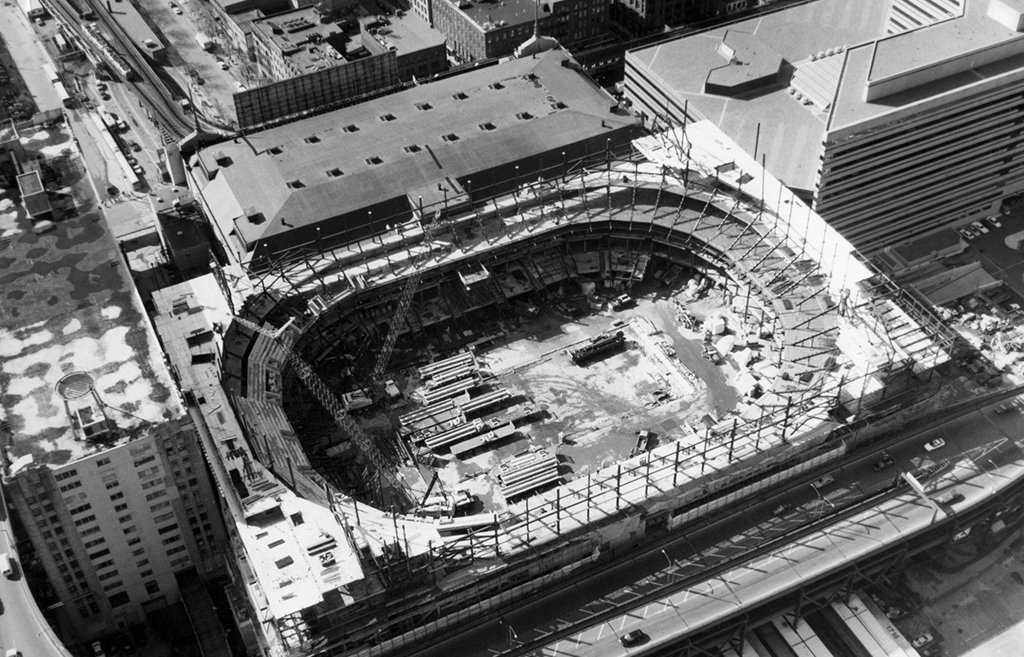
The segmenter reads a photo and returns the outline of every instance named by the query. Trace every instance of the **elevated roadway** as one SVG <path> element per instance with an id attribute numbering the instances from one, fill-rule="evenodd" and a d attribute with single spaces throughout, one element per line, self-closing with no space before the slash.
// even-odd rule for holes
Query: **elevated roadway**
<path id="1" fill-rule="evenodd" d="M 647 546 L 616 564 L 578 579 L 545 597 L 478 624 L 460 636 L 406 654 L 437 656 L 452 654 L 568 655 L 685 654 L 712 647 L 728 629 L 800 604 L 810 613 L 817 598 L 826 598 L 840 588 L 848 588 L 874 568 L 889 569 L 912 552 L 949 540 L 955 532 L 990 518 L 995 509 L 1013 507 L 1024 495 L 1024 454 L 1016 438 L 1024 434 L 1024 418 L 1019 407 L 997 414 L 997 400 L 986 406 L 965 411 L 939 425 L 911 433 L 887 446 L 895 465 L 876 473 L 874 466 L 881 454 L 877 449 L 859 456 L 830 473 L 835 481 L 815 490 L 805 479 L 752 506 L 736 509 L 709 524 L 686 528 L 659 544 Z M 953 504 L 932 504 L 895 478 L 901 472 L 916 472 L 929 499 L 957 489 L 965 498 Z M 649 642 L 627 650 L 618 640 L 621 635 L 637 628 L 647 633 Z M 939 437 L 946 445 L 929 453 L 923 445 Z M 783 504 L 790 508 L 775 515 Z"/>

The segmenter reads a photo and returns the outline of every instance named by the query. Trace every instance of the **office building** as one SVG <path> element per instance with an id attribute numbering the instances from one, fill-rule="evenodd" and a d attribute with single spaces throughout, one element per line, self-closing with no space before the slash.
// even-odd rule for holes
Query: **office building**
<path id="1" fill-rule="evenodd" d="M 1024 148 L 1020 111 L 1024 105 L 1024 39 L 1021 3 L 1003 0 L 972 0 L 937 3 L 871 0 L 854 5 L 836 0 L 822 0 L 627 53 L 626 95 L 649 120 L 677 123 L 707 117 L 795 191 L 813 202 L 814 209 L 868 255 L 949 226 L 955 227 L 996 211 L 1003 199 L 1024 191 L 1024 171 L 1019 164 Z"/>

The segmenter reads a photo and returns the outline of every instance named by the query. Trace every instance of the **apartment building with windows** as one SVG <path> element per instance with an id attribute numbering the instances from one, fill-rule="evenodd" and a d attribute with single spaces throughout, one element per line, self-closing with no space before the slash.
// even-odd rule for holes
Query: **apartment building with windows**
<path id="1" fill-rule="evenodd" d="M 191 420 L 180 419 L 152 427 L 136 438 L 100 448 L 89 455 L 55 466 L 43 463 L 14 467 L 7 483 L 8 499 L 21 521 L 50 582 L 80 637 L 90 639 L 144 621 L 147 611 L 178 601 L 177 573 L 195 567 L 204 578 L 224 573 L 224 532 L 214 492 Z"/>
<path id="2" fill-rule="evenodd" d="M 432 25 L 445 36 L 449 52 L 462 62 L 509 56 L 537 30 L 542 35 L 554 38 L 563 46 L 569 49 L 581 46 L 589 41 L 596 42 L 604 35 L 608 19 L 609 0 L 549 0 L 537 3 L 532 0 L 509 0 L 499 3 L 470 0 L 432 0 Z"/>
<path id="3" fill-rule="evenodd" d="M 1005 198 L 1024 192 L 1024 6 L 1009 0 L 973 0 L 930 2 L 915 0 L 867 0 L 855 6 L 838 0 L 822 0 L 627 53 L 626 95 L 649 121 L 666 120 L 676 123 L 708 117 L 775 175 L 813 204 L 813 208 L 863 252 L 872 254 L 948 227 L 957 227 L 995 211 Z"/>
<path id="4" fill-rule="evenodd" d="M 274 81 L 286 80 L 304 74 L 345 63 L 345 44 L 348 39 L 337 24 L 325 21 L 319 10 L 312 5 L 253 20 L 251 34 L 252 53 L 261 74 Z"/>

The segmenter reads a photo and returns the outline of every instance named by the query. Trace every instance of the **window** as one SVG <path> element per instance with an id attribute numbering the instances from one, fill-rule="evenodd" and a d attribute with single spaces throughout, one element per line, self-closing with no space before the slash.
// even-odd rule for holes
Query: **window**
<path id="1" fill-rule="evenodd" d="M 113 609 L 129 603 L 130 599 L 126 591 L 121 591 L 109 597 L 108 602 Z"/>
<path id="2" fill-rule="evenodd" d="M 88 555 L 90 559 L 96 559 L 110 554 L 110 549 L 105 548 L 94 553 Z"/>
<path id="3" fill-rule="evenodd" d="M 123 533 L 126 535 L 134 533 L 138 530 L 137 529 L 134 525 L 128 527 L 123 530 Z"/>
<path id="4" fill-rule="evenodd" d="M 155 512 L 170 506 L 170 501 L 165 501 L 156 504 L 150 507 L 151 512 Z"/>
<path id="5" fill-rule="evenodd" d="M 96 460 L 96 464 L 99 468 L 100 467 L 111 464 L 111 459 L 107 457 Z"/>
<path id="6" fill-rule="evenodd" d="M 120 574 L 116 569 L 97 576 L 100 581 L 104 581 L 118 576 Z"/>
<path id="7" fill-rule="evenodd" d="M 73 477 L 77 475 L 77 469 L 71 469 L 55 475 L 55 481 L 61 481 Z"/>
<path id="8" fill-rule="evenodd" d="M 169 556 L 183 551 L 187 548 L 183 545 L 181 546 L 177 546 L 166 551 L 167 556 Z"/>
<path id="9" fill-rule="evenodd" d="M 110 489 L 120 486 L 119 482 L 115 480 L 116 481 L 107 482 L 105 485 L 106 489 Z"/>
<path id="10" fill-rule="evenodd" d="M 159 592 L 159 586 L 156 580 L 145 582 L 145 586 L 147 593 L 151 595 Z"/>
<path id="11" fill-rule="evenodd" d="M 154 518 L 154 522 L 158 524 L 164 522 L 173 518 L 174 516 L 174 512 L 170 512 Z"/>
<path id="12" fill-rule="evenodd" d="M 153 571 L 150 569 L 143 571 L 140 573 L 140 577 L 148 577 L 152 575 Z"/>
<path id="13" fill-rule="evenodd" d="M 69 509 L 69 514 L 74 515 L 87 511 L 91 509 L 91 504 L 88 503 L 83 505 Z"/>
<path id="14" fill-rule="evenodd" d="M 162 540 L 162 545 L 168 545 L 175 542 L 181 541 L 182 539 L 181 535 L 176 535 Z"/>
<path id="15" fill-rule="evenodd" d="M 175 559 L 170 562 L 170 566 L 173 568 L 183 564 L 189 563 L 190 559 L 188 555 L 185 556 L 177 559 Z"/>
<path id="16" fill-rule="evenodd" d="M 121 523 L 129 522 L 133 519 L 131 514 L 127 514 L 119 517 L 118 520 Z"/>
<path id="17" fill-rule="evenodd" d="M 149 455 L 139 459 L 135 460 L 133 463 L 134 466 L 137 467 L 146 463 L 154 461 L 156 459 L 156 455 Z"/>
<path id="18" fill-rule="evenodd" d="M 84 543 L 84 547 L 87 549 L 98 546 L 99 545 L 105 543 L 105 538 L 102 537 L 97 539 L 90 541 Z"/>
<path id="19" fill-rule="evenodd" d="M 119 580 L 119 581 L 106 585 L 103 588 L 104 591 L 109 591 L 123 586 L 123 582 Z"/>
<path id="20" fill-rule="evenodd" d="M 115 501 L 124 497 L 124 493 L 122 492 L 118 492 L 113 495 L 109 496 L 111 501 Z"/>
<path id="21" fill-rule="evenodd" d="M 114 565 L 114 560 L 108 560 L 95 565 L 94 568 L 98 570 Z"/>
<path id="22" fill-rule="evenodd" d="M 114 509 L 116 513 L 117 512 L 125 511 L 128 507 L 127 503 L 120 503 L 122 504 L 115 505 Z"/>
<path id="23" fill-rule="evenodd" d="M 91 514 L 83 517 L 74 521 L 75 526 L 80 526 L 96 520 L 96 516 Z"/>
<path id="24" fill-rule="evenodd" d="M 162 477 L 157 479 L 154 479 L 146 482 L 141 485 L 142 490 L 147 490 L 152 488 L 163 483 Z"/>
<path id="25" fill-rule="evenodd" d="M 101 531 L 101 528 L 98 526 L 85 529 L 80 532 L 80 536 L 84 537 Z"/>
<path id="26" fill-rule="evenodd" d="M 74 481 L 59 487 L 60 492 L 65 492 L 82 486 L 81 481 Z"/>
<path id="27" fill-rule="evenodd" d="M 146 500 L 151 501 L 160 497 L 167 496 L 166 490 L 159 490 L 152 493 L 146 495 Z"/>
<path id="28" fill-rule="evenodd" d="M 141 538 L 137 537 L 135 537 L 127 541 L 128 546 L 132 546 L 140 543 L 141 542 Z"/>
<path id="29" fill-rule="evenodd" d="M 145 548 L 139 548 L 131 552 L 132 556 L 140 556 L 144 554 L 145 554 Z"/>
<path id="30" fill-rule="evenodd" d="M 179 525 L 175 523 L 162 528 L 158 529 L 158 534 L 162 535 L 178 529 Z"/>

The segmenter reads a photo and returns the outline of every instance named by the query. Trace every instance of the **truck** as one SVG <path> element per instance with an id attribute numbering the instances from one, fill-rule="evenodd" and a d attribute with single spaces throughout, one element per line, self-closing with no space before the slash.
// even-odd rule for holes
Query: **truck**
<path id="1" fill-rule="evenodd" d="M 215 41 L 208 36 L 202 33 L 197 33 L 195 37 L 198 44 L 206 51 L 212 51 L 215 46 Z"/>

